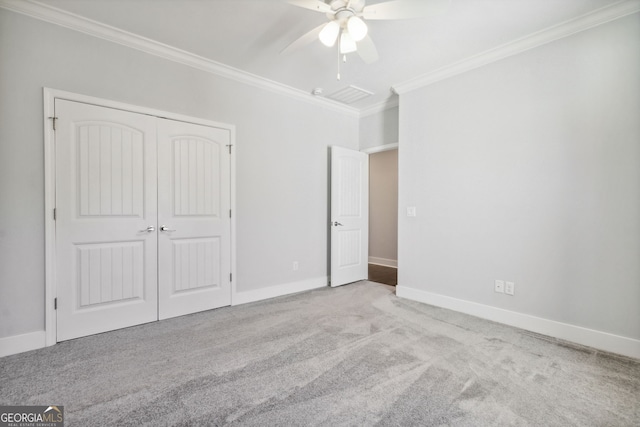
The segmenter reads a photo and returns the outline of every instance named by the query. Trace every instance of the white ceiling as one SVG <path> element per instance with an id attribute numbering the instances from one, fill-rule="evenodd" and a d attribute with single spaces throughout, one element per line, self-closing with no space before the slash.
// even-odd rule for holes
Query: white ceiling
<path id="1" fill-rule="evenodd" d="M 356 54 L 350 54 L 346 64 L 342 64 L 341 81 L 336 80 L 338 59 L 337 50 L 325 47 L 318 40 L 293 53 L 281 55 L 280 51 L 298 37 L 327 20 L 324 14 L 293 6 L 281 0 L 40 0 L 40 2 L 183 50 L 226 65 L 309 93 L 319 86 L 326 96 L 351 84 L 375 94 L 351 105 L 359 109 L 381 104 L 392 96 L 390 87 L 465 59 L 520 38 L 619 2 L 619 0 L 451 0 L 445 12 L 434 17 L 397 21 L 369 21 L 370 35 L 376 44 L 381 59 L 367 66 Z M 381 0 L 368 0 L 367 4 L 381 3 Z"/>

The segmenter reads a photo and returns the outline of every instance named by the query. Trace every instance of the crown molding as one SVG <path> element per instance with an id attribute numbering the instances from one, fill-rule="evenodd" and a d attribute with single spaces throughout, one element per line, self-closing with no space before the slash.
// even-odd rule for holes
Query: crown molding
<path id="1" fill-rule="evenodd" d="M 225 78 L 290 97 L 299 100 L 355 117 L 359 117 L 359 110 L 321 97 L 315 97 L 306 92 L 235 68 L 153 40 L 44 4 L 30 0 L 0 0 L 0 7 L 21 14 L 131 48 Z"/>
<path id="2" fill-rule="evenodd" d="M 636 13 L 640 11 L 640 0 L 624 0 L 612 5 L 604 7 L 578 17 L 550 27 L 513 41 L 427 73 L 413 78 L 399 84 L 393 85 L 392 90 L 399 95 L 449 78 L 534 48 L 592 28 L 623 17 Z"/>

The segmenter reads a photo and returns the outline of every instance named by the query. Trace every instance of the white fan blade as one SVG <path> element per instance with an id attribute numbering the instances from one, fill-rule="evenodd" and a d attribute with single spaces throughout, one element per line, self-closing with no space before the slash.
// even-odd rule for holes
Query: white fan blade
<path id="1" fill-rule="evenodd" d="M 290 44 L 281 51 L 280 54 L 285 54 L 290 53 L 296 50 L 309 44 L 318 39 L 319 34 L 326 24 L 323 23 L 297 39 Z"/>
<path id="2" fill-rule="evenodd" d="M 372 63 L 378 60 L 378 53 L 374 43 L 372 39 L 367 35 L 361 41 L 357 42 L 357 52 L 363 61 L 368 64 Z"/>
<path id="3" fill-rule="evenodd" d="M 321 12 L 326 13 L 333 12 L 330 5 L 321 1 L 317 0 L 285 0 L 290 4 L 307 9 Z"/>
<path id="4" fill-rule="evenodd" d="M 423 18 L 443 12 L 449 4 L 449 0 L 397 0 L 395 1 L 390 1 L 367 6 L 363 10 L 362 15 L 365 19 L 372 20 L 387 20 L 400 19 Z"/>

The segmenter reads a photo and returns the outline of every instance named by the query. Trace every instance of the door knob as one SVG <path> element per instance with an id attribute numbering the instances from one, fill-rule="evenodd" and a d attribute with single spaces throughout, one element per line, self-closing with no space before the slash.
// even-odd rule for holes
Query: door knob
<path id="1" fill-rule="evenodd" d="M 177 230 L 174 229 L 169 229 L 164 225 L 163 225 L 160 227 L 160 231 L 167 232 L 172 232 Z"/>
<path id="2" fill-rule="evenodd" d="M 155 231 L 155 227 L 151 225 L 152 226 L 149 226 L 145 229 L 144 230 L 140 230 L 140 232 L 146 232 L 150 233 Z"/>
<path id="3" fill-rule="evenodd" d="M 342 226 L 344 225 L 336 221 L 332 224 L 335 226 Z"/>

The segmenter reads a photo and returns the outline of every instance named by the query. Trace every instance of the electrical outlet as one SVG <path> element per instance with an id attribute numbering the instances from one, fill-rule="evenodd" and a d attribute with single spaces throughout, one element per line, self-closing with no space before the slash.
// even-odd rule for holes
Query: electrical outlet
<path id="1" fill-rule="evenodd" d="M 504 293 L 505 291 L 505 282 L 502 280 L 495 280 L 494 291 L 498 293 Z"/>
<path id="2" fill-rule="evenodd" d="M 299 267 L 299 263 L 298 261 L 294 261 L 292 267 L 293 271 L 298 271 Z"/>
<path id="3" fill-rule="evenodd" d="M 505 281 L 505 286 L 504 290 L 506 294 L 510 295 L 514 295 L 515 285 L 515 284 L 516 283 L 507 281 L 506 283 Z"/>
<path id="4" fill-rule="evenodd" d="M 416 211 L 416 207 L 407 207 L 407 216 L 410 217 L 416 217 L 417 215 Z"/>

